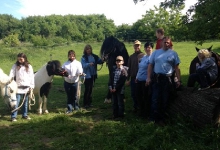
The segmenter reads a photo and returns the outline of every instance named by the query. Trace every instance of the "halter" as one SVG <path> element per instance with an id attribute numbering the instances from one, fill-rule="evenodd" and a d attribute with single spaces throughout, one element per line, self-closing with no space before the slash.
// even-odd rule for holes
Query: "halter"
<path id="1" fill-rule="evenodd" d="M 108 56 L 113 52 L 115 52 L 116 48 L 113 48 L 112 51 L 111 50 L 108 54 L 104 54 L 104 51 L 102 57 L 102 58 L 105 58 L 106 55 L 108 59 Z M 104 59 L 104 60 L 105 60 L 106 59 Z M 106 62 L 107 62 L 107 61 L 106 60 Z"/>
<path id="2" fill-rule="evenodd" d="M 15 99 L 16 100 L 12 99 L 11 99 L 10 95 L 8 93 L 8 88 L 12 94 L 13 91 L 9 85 L 13 80 L 11 80 L 9 81 L 5 84 L 5 94 L 3 99 L 6 100 L 4 99 L 9 99 L 9 104 L 13 101 L 18 101 Z M 6 105 L 10 108 L 8 104 Z M 5 102 L 6 104 L 6 101 Z"/>

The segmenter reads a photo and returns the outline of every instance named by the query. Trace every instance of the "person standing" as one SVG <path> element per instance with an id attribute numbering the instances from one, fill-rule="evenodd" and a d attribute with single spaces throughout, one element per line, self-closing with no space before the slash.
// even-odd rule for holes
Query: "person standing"
<path id="1" fill-rule="evenodd" d="M 157 39 L 156 44 L 156 48 L 155 49 L 157 50 L 162 48 L 163 46 L 164 31 L 164 29 L 162 28 L 158 28 L 156 31 L 156 35 Z M 170 45 L 171 50 L 173 46 L 172 41 L 171 40 L 169 47 Z"/>
<path id="2" fill-rule="evenodd" d="M 69 50 L 68 53 L 68 60 L 62 65 L 62 69 L 63 68 L 67 71 L 69 75 L 68 77 L 64 77 L 64 88 L 67 95 L 67 109 L 66 114 L 68 114 L 72 112 L 73 110 L 77 110 L 79 109 L 79 105 L 77 101 L 76 103 L 77 89 L 78 85 L 79 77 L 83 72 L 82 66 L 80 62 L 77 60 L 76 59 L 76 55 L 74 50 Z"/>
<path id="3" fill-rule="evenodd" d="M 28 108 L 29 92 L 31 89 L 32 91 L 35 85 L 34 82 L 34 73 L 33 68 L 29 62 L 26 55 L 23 53 L 19 53 L 17 56 L 17 60 L 15 64 L 12 67 L 10 71 L 9 77 L 14 77 L 18 87 L 16 94 L 17 104 L 15 108 L 16 110 L 18 107 L 21 99 L 25 100 L 24 101 L 22 106 L 22 118 L 25 119 L 29 120 L 31 119 L 28 115 Z M 11 121 L 17 121 L 17 114 L 18 110 L 15 111 L 11 113 Z"/>
<path id="4" fill-rule="evenodd" d="M 176 74 L 177 81 L 175 85 L 178 87 L 180 86 L 180 70 L 179 68 L 180 60 L 177 53 L 174 50 L 170 49 L 170 43 L 171 39 L 169 37 L 165 37 L 163 41 L 163 48 L 155 51 L 152 54 L 150 59 L 150 63 L 148 67 L 148 77 L 153 73 L 152 84 L 152 95 L 151 104 L 150 121 L 164 125 L 166 109 L 167 109 L 168 99 L 170 90 L 174 88 L 174 74 Z M 147 78 L 146 83 L 146 85 L 149 85 L 151 81 L 151 79 L 152 78 Z"/>
<path id="5" fill-rule="evenodd" d="M 108 84 L 109 88 L 110 91 L 112 95 L 113 107 L 113 119 L 119 118 L 120 119 L 124 118 L 124 85 L 128 74 L 127 73 L 127 69 L 129 69 L 125 66 L 123 66 L 124 62 L 123 57 L 121 56 L 117 56 L 116 59 L 116 67 L 113 68 L 113 72 L 110 76 L 110 79 Z"/>
<path id="6" fill-rule="evenodd" d="M 148 42 L 144 44 L 144 49 L 146 53 L 146 55 L 142 57 L 140 61 L 139 60 L 138 70 L 136 78 L 137 90 L 137 98 L 139 106 L 139 114 L 137 114 L 141 117 L 147 118 L 149 116 L 150 112 L 150 90 L 150 86 L 146 86 L 146 81 L 148 77 L 147 74 L 147 70 L 153 47 L 154 46 L 152 42 Z M 151 77 L 150 75 L 149 79 Z"/>
<path id="7" fill-rule="evenodd" d="M 135 40 L 137 41 L 134 41 L 134 53 L 131 55 L 130 56 L 128 60 L 128 75 L 126 83 L 127 86 L 130 85 L 131 92 L 131 96 L 133 101 L 133 112 L 137 113 L 138 105 L 136 97 L 136 85 L 135 81 L 138 70 L 138 64 L 139 59 L 143 57 L 144 56 L 144 52 L 143 54 L 140 49 L 141 49 L 141 42 L 139 40 Z"/>
<path id="8" fill-rule="evenodd" d="M 92 90 L 94 86 L 95 81 L 97 78 L 97 64 L 103 64 L 103 62 L 97 55 L 93 54 L 92 50 L 92 46 L 88 44 L 84 48 L 83 57 L 82 55 L 81 61 L 83 69 L 83 73 L 85 73 L 86 74 L 85 79 L 84 86 L 85 86 L 83 102 L 83 106 L 86 108 L 87 108 L 91 107 L 92 99 Z"/>

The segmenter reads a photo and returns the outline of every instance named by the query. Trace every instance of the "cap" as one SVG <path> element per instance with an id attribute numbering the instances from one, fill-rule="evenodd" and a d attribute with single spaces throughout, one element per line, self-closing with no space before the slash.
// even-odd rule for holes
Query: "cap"
<path id="1" fill-rule="evenodd" d="M 123 57 L 122 56 L 118 56 L 117 55 L 116 60 L 120 60 L 123 61 Z"/>
<path id="2" fill-rule="evenodd" d="M 135 40 L 134 43 L 134 45 L 141 45 L 141 42 L 139 40 Z"/>

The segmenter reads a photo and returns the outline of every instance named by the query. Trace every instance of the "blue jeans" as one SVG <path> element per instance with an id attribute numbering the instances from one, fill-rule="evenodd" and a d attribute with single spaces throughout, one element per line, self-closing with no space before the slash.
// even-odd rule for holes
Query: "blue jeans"
<path id="1" fill-rule="evenodd" d="M 65 81 L 64 82 L 64 88 L 67 95 L 67 105 L 68 111 L 73 111 L 73 107 L 76 111 L 79 107 L 78 104 L 76 101 L 77 88 L 78 82 L 76 83 L 69 83 Z"/>
<path id="2" fill-rule="evenodd" d="M 22 117 L 26 117 L 28 114 L 28 103 L 29 97 L 28 99 L 29 95 L 30 94 L 26 94 L 26 95 L 25 100 L 24 97 L 25 95 L 25 94 L 16 94 L 17 104 L 15 108 L 18 108 L 19 106 L 19 104 L 22 97 L 22 101 L 23 103 L 23 99 L 24 99 L 24 102 L 22 106 L 21 105 L 22 111 Z M 16 118 L 17 116 L 17 112 L 19 111 L 16 111 L 11 114 L 11 118 Z"/>
<path id="3" fill-rule="evenodd" d="M 210 77 L 206 70 L 201 68 L 197 70 L 196 73 L 194 73 L 189 76 L 189 80 L 191 84 L 190 84 L 187 86 L 193 87 L 195 84 L 195 82 L 198 82 L 202 89 L 203 88 L 204 88 L 212 84 L 211 83 Z"/>
<path id="4" fill-rule="evenodd" d="M 152 83 L 152 93 L 151 106 L 150 117 L 150 121 L 154 121 L 156 122 L 160 121 L 164 121 L 168 102 L 169 91 L 172 85 L 167 77 L 165 77 L 161 79 L 158 79 Z"/>
<path id="5" fill-rule="evenodd" d="M 130 85 L 131 95 L 133 102 L 133 108 L 136 109 L 138 108 L 138 104 L 136 96 L 136 92 L 137 88 L 135 81 L 135 78 L 131 78 Z"/>
<path id="6" fill-rule="evenodd" d="M 115 118 L 120 117 L 124 117 L 124 102 L 123 97 L 124 99 L 123 93 L 122 95 L 120 91 L 115 91 L 117 92 L 112 93 L 113 108 L 113 114 Z"/>

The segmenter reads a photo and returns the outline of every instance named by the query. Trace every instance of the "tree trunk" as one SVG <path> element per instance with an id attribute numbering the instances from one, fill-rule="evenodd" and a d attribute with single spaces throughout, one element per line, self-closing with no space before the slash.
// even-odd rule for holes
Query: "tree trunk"
<path id="1" fill-rule="evenodd" d="M 193 88 L 185 88 L 181 91 L 177 91 L 177 97 L 174 101 L 170 102 L 169 108 L 168 110 L 169 114 L 173 115 L 176 114 L 180 114 L 184 116 L 184 117 L 188 117 L 192 119 L 193 123 L 198 126 L 203 127 L 201 126 L 209 125 L 218 126 L 220 123 L 220 88 L 214 88 L 201 91 L 196 90 Z"/>

